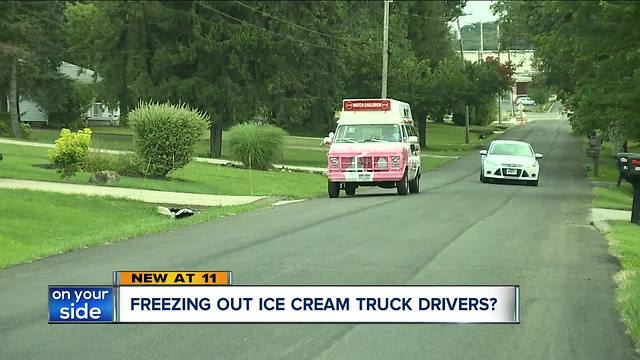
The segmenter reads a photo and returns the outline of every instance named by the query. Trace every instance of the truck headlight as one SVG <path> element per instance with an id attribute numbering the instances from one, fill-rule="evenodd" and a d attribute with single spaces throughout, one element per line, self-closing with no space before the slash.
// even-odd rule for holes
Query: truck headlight
<path id="1" fill-rule="evenodd" d="M 329 159 L 330 167 L 332 168 L 336 168 L 336 170 L 339 166 L 339 158 L 337 157 L 330 157 Z"/>
<path id="2" fill-rule="evenodd" d="M 391 167 L 394 168 L 399 168 L 400 166 L 400 156 L 392 156 L 391 159 Z"/>
<path id="3" fill-rule="evenodd" d="M 388 161 L 386 157 L 378 157 L 380 158 L 376 158 L 376 168 L 381 169 L 387 169 L 388 167 Z"/>

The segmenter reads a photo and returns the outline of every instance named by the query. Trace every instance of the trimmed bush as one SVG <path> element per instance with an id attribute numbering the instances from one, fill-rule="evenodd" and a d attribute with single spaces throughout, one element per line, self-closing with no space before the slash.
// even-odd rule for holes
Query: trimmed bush
<path id="1" fill-rule="evenodd" d="M 130 155 L 123 155 L 113 154 L 97 151 L 92 151 L 88 153 L 83 165 L 83 169 L 87 171 L 97 172 L 100 171 L 112 171 L 124 175 L 136 176 L 141 174 L 139 166 L 139 162 L 135 160 L 134 156 Z"/>
<path id="2" fill-rule="evenodd" d="M 19 125 L 19 130 L 23 139 L 30 139 L 31 137 L 32 132 L 31 127 L 30 125 L 26 123 L 20 122 Z"/>
<path id="3" fill-rule="evenodd" d="M 171 171 L 182 167 L 189 163 L 204 132 L 209 127 L 209 116 L 184 104 L 177 105 L 154 103 L 143 103 L 127 115 L 128 123 L 134 133 L 134 142 L 135 150 L 140 162 L 140 168 L 145 175 L 156 177 L 164 177 Z"/>
<path id="4" fill-rule="evenodd" d="M 62 129 L 59 137 L 55 142 L 54 148 L 48 151 L 48 157 L 58 171 L 61 172 L 63 177 L 71 177 L 78 171 L 85 160 L 91 141 L 91 136 L 92 132 L 88 127 L 73 134 L 69 129 Z"/>
<path id="5" fill-rule="evenodd" d="M 287 133 L 283 130 L 277 127 L 271 125 L 251 122 L 233 126 L 229 131 L 228 138 L 229 136 L 232 151 L 235 159 L 243 163 L 247 167 L 255 169 L 265 170 L 270 169 L 274 160 L 281 158 L 284 138 Z"/>

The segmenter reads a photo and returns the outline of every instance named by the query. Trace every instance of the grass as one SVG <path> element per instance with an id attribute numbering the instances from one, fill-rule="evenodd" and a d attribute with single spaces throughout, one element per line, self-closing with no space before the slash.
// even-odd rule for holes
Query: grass
<path id="1" fill-rule="evenodd" d="M 289 198 L 306 198 L 324 195 L 326 191 L 326 179 L 323 175 L 277 171 L 254 171 L 196 162 L 192 162 L 185 167 L 174 172 L 166 179 L 145 179 L 140 177 L 122 176 L 117 186 L 131 188 L 140 188 L 154 190 L 229 195 L 256 195 L 275 196 Z M 5 157 L 0 163 L 0 177 L 8 178 L 50 181 L 58 182 L 63 181 L 58 173 L 45 167 L 50 163 L 47 159 L 47 149 L 27 146 L 0 144 L 0 152 Z M 82 172 L 65 181 L 70 183 L 87 184 L 90 173 Z"/>
<path id="2" fill-rule="evenodd" d="M 630 334 L 636 345 L 636 349 L 640 350 L 640 240 L 640 226 L 629 222 L 610 222 L 611 230 L 607 235 L 609 239 L 611 253 L 618 258 L 622 266 L 622 270 L 617 277 L 618 287 L 616 291 L 617 305 L 620 312 Z"/>
<path id="3" fill-rule="evenodd" d="M 593 203 L 593 207 L 623 210 L 631 210 L 633 191 L 633 187 L 625 180 L 623 180 L 620 187 L 616 186 L 619 175 L 619 171 L 616 162 L 616 158 L 611 155 L 611 143 L 605 142 L 602 147 L 601 154 L 599 161 L 599 172 L 598 177 L 595 177 L 593 171 L 594 164 L 592 159 L 584 155 L 585 166 L 588 170 L 588 179 L 600 184 L 594 188 L 595 197 Z M 640 144 L 630 144 L 629 152 L 640 152 Z M 586 139 L 584 142 L 584 148 L 588 147 Z"/>
<path id="4" fill-rule="evenodd" d="M 176 220 L 157 214 L 154 205 L 129 200 L 43 192 L 26 190 L 0 189 L 0 211 L 3 215 L 0 219 L 0 268 L 6 267 L 81 248 L 112 243 L 118 241 L 151 233 L 166 231 L 197 223 L 244 212 L 266 206 L 265 202 L 238 206 L 209 208 L 189 218 Z"/>
<path id="5" fill-rule="evenodd" d="M 622 188 L 612 188 L 600 186 L 596 186 L 594 189 L 595 198 L 593 200 L 593 207 L 600 208 L 623 210 L 631 210 L 632 202 L 632 192 L 626 187 Z"/>
<path id="6" fill-rule="evenodd" d="M 470 144 L 464 144 L 464 127 L 456 126 L 451 124 L 433 123 L 427 123 L 427 147 L 424 152 L 442 155 L 461 155 L 468 151 L 480 148 L 498 135 L 490 135 L 484 139 L 479 138 L 479 132 L 491 132 L 497 128 L 489 126 L 485 127 L 471 126 L 470 131 Z M 320 147 L 321 137 L 312 137 L 285 136 L 283 153 L 279 162 L 290 165 L 295 165 L 317 167 L 326 167 L 326 150 Z M 133 137 L 130 129 L 122 127 L 93 127 L 93 142 L 92 147 L 96 148 L 127 151 L 133 150 Z M 45 143 L 54 143 L 59 134 L 59 130 L 45 129 L 32 129 L 33 141 Z M 198 145 L 196 151 L 196 156 L 208 157 L 209 149 L 209 131 L 203 133 L 203 138 Z M 222 158 L 231 159 L 231 150 L 228 138 L 223 131 Z"/>

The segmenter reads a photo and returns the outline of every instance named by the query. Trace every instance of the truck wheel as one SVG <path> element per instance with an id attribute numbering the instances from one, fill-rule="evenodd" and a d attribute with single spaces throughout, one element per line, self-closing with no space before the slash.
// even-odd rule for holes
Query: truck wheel
<path id="1" fill-rule="evenodd" d="M 409 182 L 409 189 L 410 193 L 418 193 L 419 191 L 420 176 L 419 170 L 418 172 L 413 180 Z"/>
<path id="2" fill-rule="evenodd" d="M 346 195 L 350 196 L 354 196 L 356 192 L 356 186 L 355 184 L 345 183 L 345 191 Z"/>
<path id="3" fill-rule="evenodd" d="M 408 193 L 409 182 L 408 181 L 408 176 L 406 172 L 401 180 L 397 182 L 397 191 L 398 195 L 407 195 Z"/>
<path id="4" fill-rule="evenodd" d="M 338 182 L 333 182 L 329 180 L 328 181 L 328 194 L 330 198 L 338 198 L 340 193 L 340 183 Z"/>

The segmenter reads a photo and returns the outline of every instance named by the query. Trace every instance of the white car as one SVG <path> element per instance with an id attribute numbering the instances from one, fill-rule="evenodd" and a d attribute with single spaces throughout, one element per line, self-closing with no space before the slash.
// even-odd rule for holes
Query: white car
<path id="1" fill-rule="evenodd" d="M 483 183 L 501 180 L 513 180 L 522 181 L 530 185 L 537 186 L 540 178 L 540 166 L 537 160 L 542 158 L 543 154 L 535 153 L 531 145 L 527 142 L 507 140 L 495 140 L 490 145 L 489 149 L 480 151 L 481 159 L 481 168 L 480 179 Z"/>
<path id="2" fill-rule="evenodd" d="M 518 96 L 515 101 L 516 105 L 520 105 L 521 104 L 525 106 L 535 106 L 536 104 L 536 102 L 534 100 L 527 96 Z"/>

